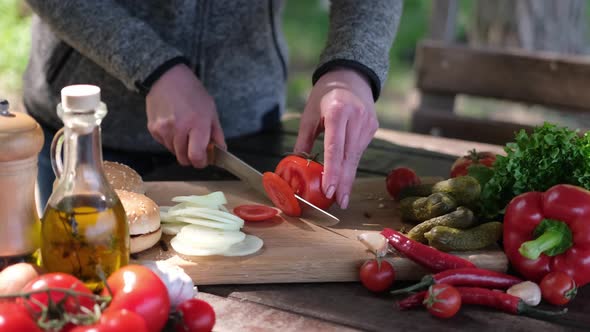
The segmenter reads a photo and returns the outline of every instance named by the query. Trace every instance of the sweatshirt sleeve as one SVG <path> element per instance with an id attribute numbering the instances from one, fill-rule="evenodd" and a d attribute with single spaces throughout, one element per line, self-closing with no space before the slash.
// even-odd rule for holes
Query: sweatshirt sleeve
<path id="1" fill-rule="evenodd" d="M 319 64 L 314 72 L 312 80 L 314 84 L 323 74 L 335 68 L 344 67 L 354 69 L 362 73 L 369 79 L 374 99 L 378 98 L 382 87 L 386 80 L 389 67 L 389 54 L 397 29 L 402 10 L 402 0 L 373 0 L 369 1 L 347 0 L 331 0 L 330 23 L 327 44 L 321 55 Z"/>
<path id="2" fill-rule="evenodd" d="M 130 90 L 145 93 L 145 85 L 163 68 L 175 63 L 186 62 L 183 55 L 179 50 L 163 41 L 160 37 L 148 24 L 132 15 L 114 0 L 26 0 L 35 13 L 52 28 L 53 32 L 77 51 L 95 62 L 112 75 L 124 83 Z"/>

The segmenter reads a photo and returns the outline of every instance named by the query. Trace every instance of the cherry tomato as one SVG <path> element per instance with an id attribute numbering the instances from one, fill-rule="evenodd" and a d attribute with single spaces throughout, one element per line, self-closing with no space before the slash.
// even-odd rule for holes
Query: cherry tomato
<path id="1" fill-rule="evenodd" d="M 275 206 L 285 213 L 287 215 L 296 217 L 301 215 L 301 208 L 296 198 L 293 190 L 286 181 L 276 174 L 271 172 L 265 172 L 263 175 L 263 186 L 268 196 Z"/>
<path id="2" fill-rule="evenodd" d="M 127 265 L 115 271 L 106 281 L 112 291 L 112 300 L 105 312 L 114 311 L 118 311 L 126 309 L 140 315 L 145 321 L 149 331 L 156 332 L 161 331 L 167 321 L 170 307 L 170 299 L 165 285 L 157 275 L 148 268 L 140 265 Z M 106 286 L 103 291 L 103 295 L 110 295 Z"/>
<path id="3" fill-rule="evenodd" d="M 91 325 L 77 326 L 68 331 L 71 332 L 148 332 L 145 320 L 137 313 L 125 309 L 119 310 L 105 311 L 101 316 L 98 322 Z"/>
<path id="4" fill-rule="evenodd" d="M 494 153 L 485 151 L 483 152 L 478 152 L 474 149 L 469 152 L 469 154 L 461 157 L 456 160 L 451 167 L 451 172 L 450 176 L 455 177 L 468 175 L 468 170 L 469 166 L 474 165 L 482 165 L 488 167 L 492 167 L 496 159 L 496 155 Z"/>
<path id="5" fill-rule="evenodd" d="M 577 288 L 574 279 L 564 272 L 558 271 L 553 271 L 544 276 L 540 283 L 540 286 L 543 299 L 552 304 L 557 305 L 565 305 L 577 295 Z"/>
<path id="6" fill-rule="evenodd" d="M 241 205 L 234 208 L 233 212 L 239 217 L 247 221 L 262 221 L 270 219 L 277 215 L 279 213 L 276 209 L 263 205 L 251 204 L 253 205 Z"/>
<path id="7" fill-rule="evenodd" d="M 295 194 L 300 196 L 307 201 L 324 210 L 329 208 L 333 203 L 335 198 L 328 199 L 324 194 L 322 188 L 322 178 L 324 170 L 324 166 L 320 163 L 308 158 L 297 155 L 289 155 L 281 160 L 275 169 L 275 173 L 285 180 L 293 190 Z"/>
<path id="8" fill-rule="evenodd" d="M 372 259 L 365 262 L 360 269 L 360 279 L 365 288 L 374 292 L 382 292 L 389 289 L 395 280 L 395 271 L 393 267 L 389 262 L 382 260 L 379 263 L 376 259 Z"/>
<path id="9" fill-rule="evenodd" d="M 449 318 L 455 315 L 459 310 L 461 306 L 461 295 L 457 289 L 447 284 L 437 284 L 429 287 L 429 288 L 423 303 L 432 315 L 441 318 Z"/>
<path id="10" fill-rule="evenodd" d="M 176 324 L 176 332 L 208 332 L 212 330 L 215 324 L 216 318 L 213 308 L 206 301 L 194 298 L 182 302 L 177 308 L 178 311 L 182 313 L 182 323 Z"/>
<path id="11" fill-rule="evenodd" d="M 35 291 L 50 288 L 60 288 L 67 289 L 89 295 L 89 296 L 80 296 L 75 297 L 67 295 L 61 291 L 53 290 L 48 293 L 44 292 L 36 293 L 31 295 L 29 300 L 22 298 L 17 299 L 18 303 L 30 306 L 34 313 L 40 313 L 43 309 L 36 303 L 40 303 L 46 306 L 51 302 L 56 304 L 64 300 L 62 305 L 65 312 L 70 313 L 80 313 L 79 305 L 93 311 L 95 302 L 91 295 L 93 295 L 89 288 L 86 287 L 83 282 L 69 274 L 56 272 L 42 275 L 30 281 L 21 291 L 26 292 Z"/>
<path id="12" fill-rule="evenodd" d="M 0 303 L 0 331 L 5 332 L 20 332 L 24 331 L 33 332 L 41 332 L 42 330 L 37 326 L 35 322 L 24 307 L 18 304 L 14 303 Z"/>
<path id="13" fill-rule="evenodd" d="M 386 181 L 386 187 L 389 194 L 395 199 L 396 199 L 402 189 L 409 186 L 416 185 L 421 183 L 420 179 L 412 169 L 405 167 L 394 168 L 387 176 Z"/>

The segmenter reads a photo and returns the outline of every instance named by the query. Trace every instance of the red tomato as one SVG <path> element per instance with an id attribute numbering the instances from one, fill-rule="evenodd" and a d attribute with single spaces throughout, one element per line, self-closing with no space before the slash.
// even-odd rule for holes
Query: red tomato
<path id="1" fill-rule="evenodd" d="M 364 287 L 374 292 L 381 292 L 389 289 L 395 280 L 395 271 L 393 267 L 389 262 L 382 260 L 379 263 L 376 259 L 372 259 L 365 262 L 360 269 L 360 279 Z"/>
<path id="2" fill-rule="evenodd" d="M 145 321 L 149 331 L 156 332 L 161 331 L 167 321 L 170 307 L 170 301 L 167 289 L 165 285 L 158 276 L 146 267 L 139 265 L 127 265 L 115 271 L 106 281 L 112 291 L 112 300 L 105 312 L 116 311 L 126 309 L 140 315 Z M 109 295 L 107 287 L 103 291 L 103 295 Z"/>
<path id="3" fill-rule="evenodd" d="M 488 167 L 492 167 L 496 159 L 496 155 L 494 153 L 485 151 L 486 152 L 478 152 L 474 149 L 469 152 L 469 154 L 461 157 L 456 160 L 451 167 L 451 172 L 450 176 L 455 177 L 468 175 L 468 167 L 472 165 L 482 165 Z"/>
<path id="4" fill-rule="evenodd" d="M 276 209 L 263 205 L 251 204 L 253 205 L 241 205 L 234 208 L 233 212 L 239 217 L 247 221 L 262 221 L 270 219 L 277 215 L 279 213 Z"/>
<path id="5" fill-rule="evenodd" d="M 29 300 L 22 298 L 17 299 L 18 303 L 30 306 L 35 313 L 39 313 L 43 310 L 37 303 L 41 303 L 46 307 L 50 301 L 55 304 L 65 299 L 63 306 L 64 311 L 68 313 L 79 313 L 78 300 L 81 307 L 84 307 L 92 311 L 94 310 L 95 301 L 92 297 L 80 296 L 76 298 L 65 294 L 64 292 L 53 290 L 48 293 L 44 292 L 36 293 L 31 295 Z M 69 274 L 56 272 L 42 275 L 32 280 L 23 287 L 22 292 L 27 292 L 51 288 L 58 288 L 69 289 L 84 294 L 93 295 L 91 291 L 79 279 Z"/>
<path id="6" fill-rule="evenodd" d="M 31 332 L 42 332 L 42 330 L 37 326 L 35 322 L 24 307 L 18 304 L 12 303 L 0 303 L 0 331 L 5 332 L 20 332 L 24 331 Z"/>
<path id="7" fill-rule="evenodd" d="M 566 273 L 559 271 L 553 271 L 544 276 L 540 283 L 540 286 L 543 299 L 552 304 L 557 305 L 565 305 L 577 295 L 577 289 L 575 281 Z"/>
<path id="8" fill-rule="evenodd" d="M 440 318 L 449 318 L 455 315 L 459 310 L 461 306 L 461 295 L 457 289 L 447 284 L 437 284 L 429 287 L 426 297 L 423 303 L 431 314 Z"/>
<path id="9" fill-rule="evenodd" d="M 176 324 L 176 332 L 208 332 L 212 330 L 215 324 L 216 319 L 214 310 L 206 301 L 194 298 L 182 302 L 177 308 L 178 311 L 182 313 L 182 323 Z"/>
<path id="10" fill-rule="evenodd" d="M 394 168 L 387 176 L 386 181 L 386 187 L 389 194 L 395 199 L 396 199 L 402 189 L 409 186 L 416 185 L 421 183 L 420 179 L 412 169 L 405 167 Z"/>
<path id="11" fill-rule="evenodd" d="M 293 190 L 288 183 L 276 174 L 271 172 L 265 172 L 263 175 L 263 186 L 268 196 L 275 206 L 285 213 L 287 215 L 296 217 L 301 215 L 301 208 L 296 198 Z"/>
<path id="12" fill-rule="evenodd" d="M 141 316 L 134 312 L 124 309 L 120 310 L 112 310 L 104 312 L 97 323 L 91 325 L 77 326 L 70 330 L 70 332 L 149 332 L 145 321 Z"/>
<path id="13" fill-rule="evenodd" d="M 296 155 L 289 155 L 281 160 L 275 169 L 275 173 L 288 182 L 289 186 L 293 189 L 294 193 L 300 196 L 307 201 L 324 210 L 329 208 L 333 203 L 335 198 L 328 199 L 324 194 L 322 188 L 322 178 L 324 170 L 324 165 L 311 159 Z"/>

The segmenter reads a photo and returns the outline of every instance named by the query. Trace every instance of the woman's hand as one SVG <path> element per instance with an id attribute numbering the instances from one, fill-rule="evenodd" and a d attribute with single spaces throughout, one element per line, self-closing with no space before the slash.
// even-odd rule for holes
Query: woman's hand
<path id="1" fill-rule="evenodd" d="M 185 64 L 179 64 L 170 69 L 155 82 L 146 98 L 146 108 L 148 123 L 148 129 L 154 139 L 163 145 L 176 156 L 179 163 L 184 166 L 191 165 L 198 168 L 207 166 L 206 146 L 211 141 L 222 147 L 225 147 L 224 135 L 218 117 L 214 100 L 191 70 Z"/>
<path id="2" fill-rule="evenodd" d="M 357 71 L 346 69 L 338 69 L 325 74 L 315 83 L 302 116 L 297 141 L 294 148 L 295 152 L 310 152 L 314 141 L 320 132 L 325 132 L 324 143 L 324 174 L 322 180 L 322 190 L 329 199 L 336 194 L 336 200 L 342 209 L 347 207 L 358 164 L 363 153 L 372 139 L 378 127 L 372 92 L 368 80 Z"/>

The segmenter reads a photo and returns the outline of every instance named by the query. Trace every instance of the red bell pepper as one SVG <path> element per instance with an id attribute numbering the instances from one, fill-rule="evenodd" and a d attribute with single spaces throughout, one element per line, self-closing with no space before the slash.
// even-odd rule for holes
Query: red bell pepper
<path id="1" fill-rule="evenodd" d="M 566 273 L 574 279 L 578 286 L 582 286 L 590 282 L 590 191 L 571 185 L 560 184 L 552 187 L 544 192 L 527 192 L 516 197 L 507 205 L 504 221 L 503 241 L 505 253 L 513 266 L 520 274 L 530 280 L 539 282 L 549 271 L 561 271 Z"/>

